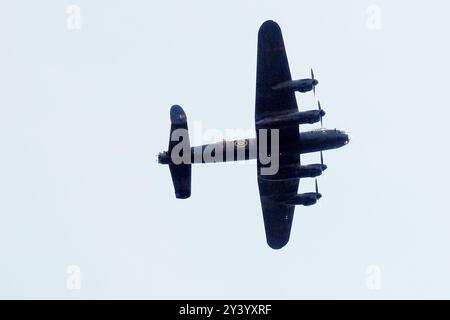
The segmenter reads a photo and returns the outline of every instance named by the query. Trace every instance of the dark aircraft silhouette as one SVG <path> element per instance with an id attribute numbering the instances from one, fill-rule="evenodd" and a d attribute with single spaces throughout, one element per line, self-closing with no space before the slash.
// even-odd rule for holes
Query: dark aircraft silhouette
<path id="1" fill-rule="evenodd" d="M 257 178 L 268 246 L 274 249 L 279 249 L 285 246 L 289 240 L 295 205 L 309 206 L 314 204 L 323 196 L 318 192 L 317 179 L 315 183 L 315 192 L 298 194 L 299 178 L 314 178 L 321 175 L 328 168 L 323 162 L 322 151 L 341 147 L 349 143 L 349 137 L 345 132 L 338 130 L 327 130 L 322 127 L 322 119 L 325 114 L 319 102 L 317 110 L 299 112 L 295 95 L 295 91 L 302 92 L 314 91 L 318 82 L 311 71 L 311 79 L 292 80 L 280 27 L 274 21 L 267 21 L 260 27 L 258 38 L 255 120 L 256 138 L 222 142 L 190 148 L 186 114 L 180 106 L 175 105 L 170 109 L 171 133 L 168 150 L 158 154 L 158 162 L 169 166 L 177 198 L 184 199 L 191 196 L 191 163 L 203 163 L 257 159 Z M 321 164 L 300 165 L 300 154 L 320 152 Z M 263 172 L 271 166 L 262 155 L 278 156 L 278 169 L 269 174 Z M 299 133 L 299 125 L 316 123 L 321 121 L 321 129 Z M 263 131 L 278 132 L 278 144 L 272 142 L 272 136 L 264 138 Z"/>

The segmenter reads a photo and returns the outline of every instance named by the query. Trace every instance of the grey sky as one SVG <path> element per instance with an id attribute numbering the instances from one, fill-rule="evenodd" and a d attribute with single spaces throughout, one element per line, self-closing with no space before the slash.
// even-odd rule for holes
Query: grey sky
<path id="1" fill-rule="evenodd" d="M 450 154 L 447 149 L 449 50 L 447 38 L 449 4 L 442 1 L 239 1 L 38 1 L 3 1 L 0 6 L 0 253 L 0 297 L 5 298 L 355 298 L 450 298 L 450 211 L 447 197 Z M 190 126 L 199 119 L 204 129 L 253 129 L 257 32 L 262 21 L 275 19 L 282 29 L 293 77 L 307 77 L 312 66 L 320 82 L 316 93 L 327 113 L 324 125 L 349 131 L 353 141 L 346 147 L 323 154 L 328 169 L 318 182 L 323 197 L 316 207 L 297 207 L 289 245 L 281 251 L 273 251 L 266 245 L 256 180 L 255 163 L 193 166 L 192 198 L 182 201 L 175 199 L 168 168 L 157 164 L 155 155 L 168 146 L 170 105 L 177 103 L 185 108 Z M 65 9 L 73 3 L 81 8 L 81 30 L 67 30 Z M 68 290 L 66 268 L 73 264 L 81 269 L 81 290 Z M 381 30 L 367 28 L 367 8 L 373 4 L 381 9 Z M 373 264 L 381 269 L 381 290 L 369 290 L 367 268 Z M 312 94 L 298 95 L 300 109 L 316 108 Z M 313 190 L 313 180 L 301 181 L 300 193 Z M 304 163 L 320 161 L 317 154 L 301 158 Z"/>

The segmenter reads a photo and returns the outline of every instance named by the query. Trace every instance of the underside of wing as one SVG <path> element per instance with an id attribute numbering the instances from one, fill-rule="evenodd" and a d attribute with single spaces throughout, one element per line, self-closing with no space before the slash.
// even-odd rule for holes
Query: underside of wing
<path id="1" fill-rule="evenodd" d="M 280 249 L 284 247 L 289 241 L 295 207 L 276 203 L 270 203 L 262 203 L 263 215 L 265 229 L 266 239 L 269 246 L 273 249 Z"/>
<path id="2" fill-rule="evenodd" d="M 285 81 L 291 80 L 291 76 L 287 57 L 281 30 L 277 23 L 273 21 L 266 21 L 260 28 L 258 38 L 257 71 L 256 90 L 255 113 L 255 121 L 263 119 L 272 115 L 276 115 L 290 113 L 298 111 L 298 108 L 294 91 L 288 90 L 274 90 L 273 86 Z M 282 153 L 287 153 L 292 149 L 299 146 L 300 142 L 300 137 L 298 125 L 279 128 L 274 127 L 270 129 L 278 129 L 279 137 L 279 151 Z M 259 140 L 260 136 L 259 131 L 260 128 L 256 124 L 256 132 L 258 147 L 260 147 Z M 270 149 L 269 145 L 266 149 Z"/>
<path id="3" fill-rule="evenodd" d="M 257 73 L 256 90 L 256 101 L 255 120 L 257 121 L 269 115 L 298 110 L 294 92 L 285 90 L 273 90 L 274 86 L 283 82 L 291 80 L 291 76 L 286 52 L 280 27 L 273 21 L 266 21 L 260 28 L 258 35 Z"/>
<path id="4" fill-rule="evenodd" d="M 298 194 L 299 179 L 286 180 L 282 181 L 269 181 L 262 178 L 258 174 L 258 184 L 263 215 L 267 242 L 270 247 L 274 249 L 279 249 L 285 246 L 288 242 L 290 237 L 290 233 L 292 225 L 295 206 L 285 204 L 283 201 Z M 298 156 L 294 155 L 286 157 L 280 157 L 280 167 L 281 171 L 285 167 L 290 166 L 295 163 L 300 163 Z"/>

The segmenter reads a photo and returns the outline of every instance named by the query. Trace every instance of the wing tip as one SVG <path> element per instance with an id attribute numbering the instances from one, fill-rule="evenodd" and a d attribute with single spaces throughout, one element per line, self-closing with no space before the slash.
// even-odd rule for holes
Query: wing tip
<path id="1" fill-rule="evenodd" d="M 274 249 L 275 250 L 279 250 L 286 246 L 289 241 L 289 236 L 286 238 L 267 238 L 267 242 L 270 248 Z"/>
<path id="2" fill-rule="evenodd" d="M 278 23 L 273 20 L 266 20 L 261 26 L 261 28 L 279 28 L 279 27 Z"/>
<path id="3" fill-rule="evenodd" d="M 186 191 L 183 191 L 175 192 L 175 195 L 177 199 L 188 199 L 191 195 L 191 194 L 190 190 Z"/>
<path id="4" fill-rule="evenodd" d="M 261 26 L 259 30 L 259 34 L 273 32 L 277 32 L 281 31 L 281 29 L 277 22 L 276 22 L 272 20 L 266 20 Z"/>
<path id="5" fill-rule="evenodd" d="M 268 243 L 270 248 L 274 250 L 280 250 L 285 247 L 286 244 L 274 244 Z"/>

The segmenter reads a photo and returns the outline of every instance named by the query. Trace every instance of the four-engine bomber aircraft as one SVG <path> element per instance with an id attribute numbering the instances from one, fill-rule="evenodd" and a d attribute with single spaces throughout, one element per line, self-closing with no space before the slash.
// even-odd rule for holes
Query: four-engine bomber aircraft
<path id="1" fill-rule="evenodd" d="M 274 21 L 267 21 L 260 28 L 258 38 L 255 120 L 256 138 L 232 141 L 226 141 L 190 148 L 186 114 L 180 106 L 174 105 L 170 110 L 171 130 L 168 151 L 162 152 L 158 155 L 158 163 L 169 165 L 176 197 L 182 199 L 190 197 L 191 191 L 191 164 L 212 162 L 257 159 L 257 176 L 267 242 L 272 249 L 279 249 L 285 246 L 289 240 L 295 205 L 309 206 L 315 204 L 321 197 L 315 180 L 315 192 L 298 194 L 299 178 L 318 177 L 327 167 L 323 162 L 322 151 L 342 147 L 350 141 L 345 131 L 321 129 L 305 132 L 299 132 L 299 125 L 321 122 L 325 114 L 320 105 L 317 110 L 299 112 L 294 92 L 307 92 L 313 90 L 318 83 L 311 69 L 311 79 L 292 80 L 280 27 Z M 321 164 L 300 165 L 300 154 L 320 152 Z M 262 158 L 262 154 L 273 156 L 278 155 L 278 170 L 271 174 L 264 174 L 263 170 L 268 168 L 268 162 Z M 278 144 L 269 143 L 272 137 L 263 136 L 260 132 L 269 130 L 278 132 Z M 175 155 L 182 156 L 183 162 L 175 159 Z M 223 150 L 223 154 L 219 157 L 218 150 Z M 181 131 L 187 134 L 173 134 Z M 183 149 L 178 148 L 179 143 L 183 145 Z M 260 140 L 266 140 L 262 144 Z"/>

